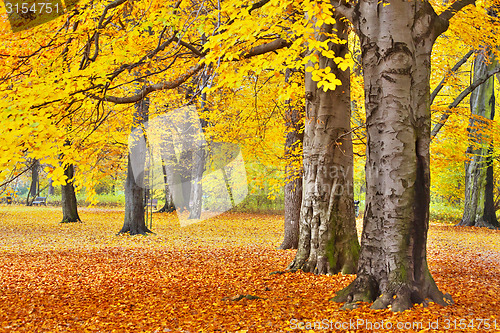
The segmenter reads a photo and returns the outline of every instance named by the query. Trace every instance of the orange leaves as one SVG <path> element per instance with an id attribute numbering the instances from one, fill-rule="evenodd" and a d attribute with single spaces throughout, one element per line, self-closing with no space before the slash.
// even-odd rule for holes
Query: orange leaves
<path id="1" fill-rule="evenodd" d="M 353 275 L 318 276 L 301 272 L 269 275 L 274 271 L 283 271 L 294 256 L 294 251 L 279 251 L 275 249 L 282 239 L 282 217 L 270 215 L 228 214 L 181 229 L 173 214 L 154 215 L 153 229 L 157 234 L 145 237 L 114 236 L 122 223 L 123 213 L 117 210 L 81 209 L 82 224 L 58 224 L 60 211 L 55 208 L 12 207 L 0 206 L 0 332 L 46 331 L 87 332 L 138 331 L 157 332 L 241 332 L 334 331 L 375 332 L 374 328 L 382 322 L 393 327 L 394 332 L 436 331 L 435 322 L 440 331 L 461 332 L 465 331 L 492 332 L 499 328 L 498 303 L 500 264 L 500 232 L 473 228 L 457 228 L 433 224 L 429 233 L 429 257 L 430 269 L 440 289 L 451 293 L 456 304 L 445 308 L 432 304 L 426 308 L 419 306 L 401 313 L 393 313 L 388 310 L 370 310 L 367 304 L 361 304 L 357 310 L 340 311 L 340 304 L 327 301 L 354 279 Z M 477 329 L 479 318 L 493 326 L 496 321 L 497 329 Z M 473 319 L 476 329 L 461 329 L 464 320 L 469 326 Z"/>

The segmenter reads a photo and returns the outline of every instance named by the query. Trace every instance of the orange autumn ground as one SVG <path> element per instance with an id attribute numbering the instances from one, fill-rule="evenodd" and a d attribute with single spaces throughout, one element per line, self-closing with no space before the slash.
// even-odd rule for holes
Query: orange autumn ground
<path id="1" fill-rule="evenodd" d="M 418 307 L 402 313 L 370 310 L 366 305 L 354 310 L 342 311 L 339 304 L 327 301 L 352 280 L 353 275 L 318 276 L 303 273 L 269 274 L 274 271 L 282 271 L 293 258 L 295 252 L 275 250 L 281 241 L 283 220 L 282 216 L 227 213 L 213 219 L 181 228 L 174 214 L 158 214 L 154 216 L 154 236 L 114 236 L 122 225 L 123 213 L 118 210 L 90 208 L 79 210 L 84 224 L 59 224 L 61 214 L 59 208 L 43 207 L 0 206 L 0 332 L 285 332 L 290 331 L 305 332 L 419 332 L 500 332 L 500 232 L 473 228 L 460 228 L 432 223 L 429 233 L 428 256 L 431 271 L 440 289 L 451 294 L 456 304 L 447 308 L 432 304 L 427 308 Z M 241 295 L 252 295 L 260 298 L 235 300 Z"/>

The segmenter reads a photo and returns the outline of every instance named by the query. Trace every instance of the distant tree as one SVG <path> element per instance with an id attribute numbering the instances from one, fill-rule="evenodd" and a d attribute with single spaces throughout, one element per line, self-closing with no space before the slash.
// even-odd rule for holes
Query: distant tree
<path id="1" fill-rule="evenodd" d="M 39 175 L 40 163 L 38 159 L 33 159 L 31 166 L 31 179 L 30 190 L 29 188 L 26 204 L 27 206 L 31 206 L 34 199 L 38 196 L 39 192 L 39 188 L 40 184 L 39 179 Z"/>
<path id="2" fill-rule="evenodd" d="M 484 133 L 486 128 L 490 126 L 489 120 L 493 120 L 495 115 L 495 93 L 494 84 L 495 78 L 492 76 L 472 92 L 470 100 L 471 117 L 469 122 L 468 133 L 470 145 L 466 153 L 470 159 L 465 162 L 465 204 L 463 216 L 458 226 L 472 226 L 494 228 L 499 228 L 500 225 L 496 217 L 493 193 L 494 186 L 493 171 L 492 142 Z M 474 65 L 473 79 L 476 80 L 500 65 L 489 50 L 484 50 L 477 55 Z"/>
<path id="3" fill-rule="evenodd" d="M 64 174 L 67 178 L 66 183 L 61 186 L 61 194 L 63 217 L 61 223 L 81 222 L 78 212 L 76 195 L 73 182 L 74 174 L 74 164 L 69 164 L 64 167 Z"/>

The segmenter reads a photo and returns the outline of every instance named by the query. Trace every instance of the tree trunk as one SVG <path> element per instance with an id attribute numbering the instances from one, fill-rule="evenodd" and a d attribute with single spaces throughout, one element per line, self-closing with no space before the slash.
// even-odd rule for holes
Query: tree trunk
<path id="1" fill-rule="evenodd" d="M 372 308 L 381 309 L 390 306 L 394 312 L 409 309 L 413 303 L 422 303 L 427 299 L 443 305 L 451 303 L 451 296 L 442 294 L 437 287 L 429 271 L 426 258 L 426 246 L 429 216 L 430 188 L 429 150 L 430 142 L 430 56 L 435 38 L 447 28 L 433 24 L 438 19 L 429 2 L 413 0 L 396 0 L 387 5 L 374 2 L 359 2 L 354 10 L 359 14 L 353 20 L 361 42 L 363 68 L 365 81 L 367 132 L 368 136 L 366 170 L 366 205 L 357 277 L 348 287 L 338 293 L 334 300 L 345 303 L 344 308 L 356 307 L 357 301 L 374 302 Z"/>
<path id="2" fill-rule="evenodd" d="M 34 159 L 33 162 L 31 169 L 31 184 L 26 203 L 27 206 L 31 206 L 34 199 L 38 196 L 39 190 L 39 172 L 40 164 L 38 159 Z M 30 201 L 30 197 L 31 195 L 31 199 Z"/>
<path id="3" fill-rule="evenodd" d="M 189 210 L 190 212 L 189 219 L 199 219 L 201 215 L 202 205 L 202 179 L 204 170 L 205 162 L 205 148 L 202 144 L 197 147 L 193 153 L 193 163 L 191 173 L 191 189 L 189 205 Z"/>
<path id="4" fill-rule="evenodd" d="M 54 195 L 54 191 L 53 180 L 51 179 L 49 179 L 49 183 L 48 188 L 47 196 L 51 196 Z"/>
<path id="5" fill-rule="evenodd" d="M 148 119 L 149 97 L 140 101 L 135 104 L 134 121 L 131 130 L 133 138 L 130 144 L 128 158 L 127 176 L 125 186 L 125 212 L 124 225 L 118 234 L 127 233 L 131 235 L 152 233 L 147 227 L 145 219 L 144 184 L 144 174 L 146 154 L 146 145 L 134 143 L 134 139 L 137 141 L 145 137 L 142 126 Z M 134 168 L 132 166 L 132 160 L 133 158 Z M 136 174 L 134 176 L 134 169 Z"/>
<path id="6" fill-rule="evenodd" d="M 289 266 L 289 270 L 301 270 L 318 274 L 355 273 L 359 250 L 359 245 L 355 225 L 353 191 L 353 156 L 350 129 L 350 85 L 349 70 L 343 71 L 339 69 L 334 61 L 318 53 L 320 68 L 330 67 L 332 71 L 343 84 L 334 90 L 323 91 L 312 78 L 311 73 L 307 72 L 305 77 L 306 99 L 306 114 L 303 149 L 304 178 L 303 183 L 303 197 L 301 206 L 299 243 L 295 259 Z M 330 43 L 329 47 L 334 51 L 337 57 L 344 57 L 348 50 L 347 45 Z M 336 28 L 341 39 L 347 40 L 346 24 L 338 18 Z M 334 26 L 324 24 L 321 28 L 322 32 L 334 33 Z M 324 34 L 318 35 L 317 39 L 326 40 Z"/>
<path id="7" fill-rule="evenodd" d="M 285 157 L 287 161 L 285 169 L 286 179 L 284 190 L 284 240 L 278 249 L 297 249 L 299 238 L 299 224 L 302 199 L 302 167 L 298 150 L 302 151 L 301 147 L 304 135 L 302 129 L 303 105 L 299 106 L 293 105 L 289 102 L 286 107 L 285 119 L 288 130 L 285 143 Z"/>
<path id="8" fill-rule="evenodd" d="M 61 223 L 82 222 L 78 214 L 77 205 L 77 201 L 73 183 L 74 171 L 74 167 L 72 164 L 68 164 L 64 170 L 64 174 L 67 178 L 65 185 L 61 185 L 62 203 L 63 217 Z"/>
<path id="9" fill-rule="evenodd" d="M 169 185 L 167 173 L 167 168 L 165 160 L 162 157 L 162 168 L 164 180 L 165 192 L 165 202 L 164 206 L 157 212 L 166 212 L 170 213 L 175 211 L 175 207 Z"/>
<path id="10" fill-rule="evenodd" d="M 207 125 L 206 121 L 201 118 L 198 126 L 199 132 L 193 134 L 193 142 L 191 172 L 191 186 L 190 190 L 189 207 L 190 214 L 188 218 L 191 219 L 200 219 L 202 208 L 202 197 L 203 193 L 202 188 L 202 180 L 205 169 L 206 155 L 206 144 L 204 136 L 204 129 Z M 202 100 L 201 107 L 204 108 L 206 98 L 206 94 L 202 94 Z"/>
<path id="11" fill-rule="evenodd" d="M 495 111 L 494 77 L 491 77 L 472 92 L 470 100 L 471 116 L 468 127 L 470 146 L 466 153 L 471 159 L 465 163 L 465 204 L 463 217 L 458 226 L 472 226 L 494 228 L 499 228 L 500 225 L 496 217 L 493 196 L 493 169 L 492 148 L 490 140 L 481 133 L 485 127 L 489 126 L 488 122 L 482 119 L 494 120 Z M 478 55 L 474 64 L 474 80 L 498 66 L 498 62 L 492 58 L 490 52 L 485 52 Z"/>

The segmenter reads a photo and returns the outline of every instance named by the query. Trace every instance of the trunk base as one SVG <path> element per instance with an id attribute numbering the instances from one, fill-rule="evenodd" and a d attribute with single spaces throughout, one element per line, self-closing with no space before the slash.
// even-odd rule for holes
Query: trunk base
<path id="1" fill-rule="evenodd" d="M 156 213 L 171 213 L 176 211 L 175 206 L 171 205 L 170 206 L 166 205 L 164 205 L 161 209 L 155 212 Z"/>
<path id="2" fill-rule="evenodd" d="M 491 229 L 498 230 L 500 229 L 500 223 L 497 221 L 487 221 L 483 219 L 479 219 L 481 220 L 474 221 L 470 221 L 462 220 L 457 224 L 454 226 L 473 227 L 482 227 Z"/>
<path id="3" fill-rule="evenodd" d="M 281 250 L 296 249 L 298 248 L 298 244 L 297 243 L 287 242 L 285 239 L 280 246 L 276 249 Z"/>
<path id="4" fill-rule="evenodd" d="M 76 218 L 63 218 L 63 220 L 59 223 L 75 223 L 79 222 L 82 223 L 81 219 L 78 217 L 74 217 Z"/>
<path id="5" fill-rule="evenodd" d="M 134 235 L 141 235 L 154 234 L 153 232 L 146 227 L 145 226 L 140 228 L 135 228 L 131 230 L 131 228 L 125 227 L 124 227 L 116 234 L 119 235 L 125 234 Z"/>
<path id="6" fill-rule="evenodd" d="M 373 302 L 371 309 L 384 309 L 389 308 L 394 312 L 399 312 L 409 309 L 415 304 L 420 304 L 427 306 L 431 301 L 444 306 L 454 304 L 451 295 L 441 293 L 429 273 L 429 278 L 422 283 L 403 283 L 399 281 L 388 281 L 386 289 L 383 293 L 380 291 L 379 284 L 373 276 L 365 275 L 360 275 L 347 287 L 337 293 L 338 294 L 329 301 L 340 302 L 345 302 L 341 309 L 352 309 L 358 307 L 357 302 Z"/>
<path id="7" fill-rule="evenodd" d="M 325 256 L 319 256 L 315 257 L 311 256 L 308 258 L 302 258 L 298 253 L 292 263 L 288 266 L 288 270 L 293 272 L 299 270 L 320 275 L 325 274 L 333 275 L 340 272 L 344 274 L 356 274 L 357 251 L 349 258 L 339 258 L 339 255 L 334 259 L 330 260 Z M 344 250 L 343 254 L 348 256 L 350 250 Z"/>

